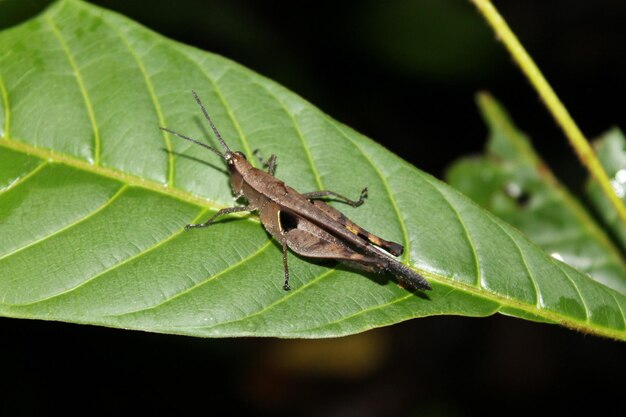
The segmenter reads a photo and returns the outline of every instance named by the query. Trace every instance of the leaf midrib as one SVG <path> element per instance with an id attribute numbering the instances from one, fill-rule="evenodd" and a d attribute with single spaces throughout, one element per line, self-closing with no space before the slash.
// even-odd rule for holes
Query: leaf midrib
<path id="1" fill-rule="evenodd" d="M 112 179 L 134 187 L 139 187 L 168 196 L 169 197 L 204 208 L 218 210 L 227 206 L 225 206 L 182 190 L 174 188 L 168 188 L 167 185 L 129 174 L 100 165 L 97 166 L 86 161 L 64 154 L 47 149 L 36 147 L 18 140 L 0 137 L 0 146 L 9 149 L 25 154 L 34 156 L 49 162 L 64 164 L 73 168 L 89 173 Z M 260 222 L 248 214 L 240 216 L 256 223 Z"/>

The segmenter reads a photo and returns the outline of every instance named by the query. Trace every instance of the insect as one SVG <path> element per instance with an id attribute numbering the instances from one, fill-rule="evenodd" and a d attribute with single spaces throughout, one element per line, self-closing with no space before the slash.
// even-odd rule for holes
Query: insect
<path id="1" fill-rule="evenodd" d="M 315 191 L 307 193 L 300 193 L 274 176 L 276 165 L 276 155 L 271 155 L 267 162 L 254 153 L 268 170 L 266 171 L 253 167 L 247 160 L 245 155 L 239 151 L 233 152 L 223 139 L 197 94 L 192 90 L 195 99 L 219 142 L 223 148 L 224 152 L 184 135 L 164 127 L 160 129 L 183 139 L 194 143 L 207 149 L 221 157 L 226 163 L 229 171 L 232 190 L 236 198 L 244 197 L 248 205 L 221 209 L 205 222 L 197 224 L 188 224 L 184 230 L 208 227 L 220 216 L 238 212 L 258 212 L 262 225 L 282 246 L 284 273 L 284 290 L 289 290 L 288 248 L 303 257 L 338 260 L 376 272 L 387 272 L 393 274 L 406 289 L 431 290 L 428 281 L 420 275 L 380 249 L 399 257 L 404 251 L 403 245 L 385 240 L 365 230 L 353 222 L 336 209 L 319 199 L 330 197 L 356 207 L 362 205 L 367 194 L 367 188 L 363 189 L 358 200 L 354 201 L 332 191 Z"/>

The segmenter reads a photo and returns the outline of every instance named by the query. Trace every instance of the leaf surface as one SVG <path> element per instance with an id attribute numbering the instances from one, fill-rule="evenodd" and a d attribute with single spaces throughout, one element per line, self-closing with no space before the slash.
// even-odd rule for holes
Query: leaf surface
<path id="1" fill-rule="evenodd" d="M 482 209 L 450 187 L 411 166 L 377 144 L 333 120 L 293 93 L 229 60 L 166 39 L 114 13 L 73 0 L 60 1 L 28 23 L 0 33 L 0 313 L 5 316 L 68 321 L 150 331 L 216 337 L 237 336 L 326 337 L 350 334 L 413 318 L 439 314 L 485 316 L 498 312 L 545 322 L 554 322 L 614 338 L 626 338 L 625 320 L 626 298 L 574 269 L 552 259 L 513 228 Z M 412 294 L 383 276 L 371 276 L 328 263 L 313 263 L 289 254 L 293 291 L 283 292 L 281 249 L 270 239 L 254 216 L 225 219 L 207 229 L 184 232 L 183 225 L 208 218 L 215 210 L 234 204 L 222 163 L 212 153 L 157 130 L 163 125 L 199 139 L 209 135 L 190 92 L 193 88 L 199 93 L 229 146 L 250 155 L 255 148 L 263 155 L 278 154 L 277 176 L 302 192 L 326 188 L 356 198 L 362 186 L 369 186 L 370 198 L 358 210 L 336 204 L 344 213 L 370 231 L 405 245 L 404 260 L 431 280 L 433 292 Z"/>

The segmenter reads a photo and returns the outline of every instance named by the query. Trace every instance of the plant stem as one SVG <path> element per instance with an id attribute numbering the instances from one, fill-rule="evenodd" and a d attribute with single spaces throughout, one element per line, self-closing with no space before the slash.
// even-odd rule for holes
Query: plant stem
<path id="1" fill-rule="evenodd" d="M 583 165 L 587 168 L 611 202 L 623 224 L 626 225 L 626 207 L 614 191 L 609 178 L 600 163 L 587 140 L 567 110 L 541 72 L 497 10 L 489 0 L 471 0 L 479 10 L 494 30 L 499 39 L 503 42 L 519 66 L 541 97 L 550 112 L 562 129 Z"/>

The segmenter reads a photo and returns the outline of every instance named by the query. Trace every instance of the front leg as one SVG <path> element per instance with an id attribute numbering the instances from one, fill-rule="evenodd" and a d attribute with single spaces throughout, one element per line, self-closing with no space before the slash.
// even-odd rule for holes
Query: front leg
<path id="1" fill-rule="evenodd" d="M 276 167 L 276 161 L 277 157 L 274 153 L 270 156 L 269 160 L 266 161 L 263 157 L 261 157 L 259 153 L 259 149 L 254 149 L 253 153 L 258 160 L 262 163 L 262 165 L 268 169 L 267 171 L 270 175 L 274 176 L 275 171 Z"/>
<path id="2" fill-rule="evenodd" d="M 195 224 L 189 224 L 185 226 L 185 230 L 187 231 L 192 228 L 201 228 L 210 226 L 217 217 L 228 214 L 233 213 L 245 211 L 251 211 L 255 209 L 248 206 L 239 206 L 237 207 L 225 208 L 221 209 L 210 218 L 210 219 L 203 223 Z"/>

